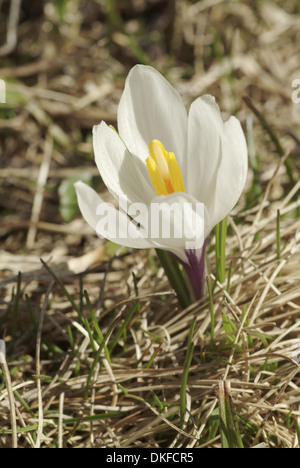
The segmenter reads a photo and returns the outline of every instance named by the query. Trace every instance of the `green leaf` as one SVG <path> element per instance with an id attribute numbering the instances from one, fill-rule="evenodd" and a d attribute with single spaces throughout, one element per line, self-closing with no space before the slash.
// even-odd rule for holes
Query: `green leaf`
<path id="1" fill-rule="evenodd" d="M 209 418 L 209 428 L 208 441 L 212 440 L 216 435 L 220 424 L 219 411 L 218 407 L 217 409 L 216 407 L 211 414 Z"/>
<path id="2" fill-rule="evenodd" d="M 232 403 L 231 393 L 230 386 L 229 382 L 224 381 L 220 381 L 219 384 L 218 394 L 219 408 L 220 430 L 222 448 L 243 448 L 243 445 L 239 430 L 235 420 L 235 415 Z"/>
<path id="3" fill-rule="evenodd" d="M 62 217 L 65 222 L 70 222 L 79 212 L 76 194 L 74 186 L 74 183 L 80 180 L 91 186 L 92 181 L 92 176 L 88 173 L 84 173 L 77 177 L 71 177 L 63 180 L 58 189 L 60 204 L 59 210 Z"/>
<path id="4" fill-rule="evenodd" d="M 169 280 L 170 284 L 175 291 L 177 295 L 180 305 L 184 308 L 188 307 L 191 303 L 191 300 L 189 291 L 178 263 L 174 256 L 168 252 L 156 248 L 156 252 L 162 266 Z"/>
<path id="5" fill-rule="evenodd" d="M 60 20 L 63 21 L 66 13 L 67 13 L 69 0 L 54 0 L 54 5 Z"/>
<path id="6" fill-rule="evenodd" d="M 229 318 L 225 311 L 223 311 L 222 314 L 222 319 L 223 325 L 226 335 L 226 342 L 229 344 L 233 344 L 235 340 L 235 336 L 236 330 L 237 332 L 236 326 L 233 321 Z"/>
<path id="7" fill-rule="evenodd" d="M 296 432 L 298 441 L 298 445 L 300 449 L 300 426 L 297 420 L 295 422 Z"/>

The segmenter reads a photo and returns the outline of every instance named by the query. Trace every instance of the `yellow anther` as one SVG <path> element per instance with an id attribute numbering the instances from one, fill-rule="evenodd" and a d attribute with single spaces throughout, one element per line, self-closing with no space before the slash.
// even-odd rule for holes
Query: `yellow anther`
<path id="1" fill-rule="evenodd" d="M 166 151 L 162 143 L 158 140 L 154 140 L 150 142 L 149 147 L 150 156 L 146 160 L 146 166 L 154 188 L 157 195 L 165 195 L 177 192 L 184 192 L 185 190 L 183 180 L 174 153 Z"/>
<path id="2" fill-rule="evenodd" d="M 146 164 L 148 172 L 148 173 L 151 179 L 153 187 L 154 187 L 157 194 L 160 195 L 167 195 L 168 193 L 167 189 L 163 180 L 158 170 L 157 164 L 156 163 L 153 158 L 149 156 L 146 160 Z"/>
<path id="3" fill-rule="evenodd" d="M 171 179 L 174 190 L 174 192 L 185 192 L 185 190 L 182 176 L 176 159 L 174 153 L 169 153 L 168 165 Z"/>

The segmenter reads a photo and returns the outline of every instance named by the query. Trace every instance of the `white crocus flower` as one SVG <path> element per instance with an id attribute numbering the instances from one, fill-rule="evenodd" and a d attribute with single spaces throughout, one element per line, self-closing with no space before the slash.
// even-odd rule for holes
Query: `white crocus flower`
<path id="1" fill-rule="evenodd" d="M 188 113 L 179 94 L 156 70 L 148 66 L 137 65 L 129 72 L 118 110 L 118 133 L 103 122 L 93 128 L 93 143 L 96 163 L 102 178 L 111 194 L 116 198 L 120 206 L 120 211 L 110 206 L 110 213 L 116 221 L 116 229 L 110 230 L 104 222 L 104 202 L 94 190 L 82 182 L 75 183 L 79 206 L 83 216 L 99 235 L 125 246 L 140 248 L 154 247 L 172 252 L 183 264 L 191 281 L 196 298 L 201 297 L 203 284 L 205 240 L 215 225 L 227 216 L 239 199 L 245 184 L 247 172 L 247 149 L 244 135 L 240 123 L 234 116 L 224 123 L 214 97 L 207 95 L 200 97 L 193 102 Z M 149 209 L 155 204 L 177 207 L 178 215 L 181 208 L 187 205 L 192 208 L 190 225 L 187 230 L 188 237 L 172 235 L 155 239 L 150 236 L 144 212 L 136 207 L 145 206 Z M 177 215 L 176 208 L 170 222 L 176 229 Z M 202 212 L 195 208 L 201 204 L 205 207 Z M 204 242 L 198 243 L 203 236 Z M 193 246 L 191 239 L 196 241 Z M 198 232 L 194 232 L 196 225 Z"/>

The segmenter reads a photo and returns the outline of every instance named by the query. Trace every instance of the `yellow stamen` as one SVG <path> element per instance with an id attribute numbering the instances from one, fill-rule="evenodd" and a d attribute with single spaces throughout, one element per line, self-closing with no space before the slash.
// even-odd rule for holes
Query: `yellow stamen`
<path id="1" fill-rule="evenodd" d="M 150 176 L 152 183 L 153 187 L 154 187 L 157 194 L 162 195 L 167 195 L 168 193 L 167 189 L 163 180 L 159 172 L 156 164 L 154 160 L 149 156 L 146 160 L 146 164 L 149 176 Z"/>
<path id="2" fill-rule="evenodd" d="M 157 195 L 165 195 L 177 192 L 185 192 L 183 180 L 174 153 L 166 151 L 162 143 L 158 140 L 154 140 L 150 142 L 149 147 L 150 156 L 146 160 L 146 166 L 154 188 Z"/>

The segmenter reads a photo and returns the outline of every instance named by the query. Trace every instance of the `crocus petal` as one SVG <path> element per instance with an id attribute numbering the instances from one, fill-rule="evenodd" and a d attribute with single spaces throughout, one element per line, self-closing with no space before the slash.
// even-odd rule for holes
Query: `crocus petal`
<path id="1" fill-rule="evenodd" d="M 222 155 L 216 178 L 216 183 L 214 191 L 214 197 L 208 207 L 210 219 L 210 225 L 207 226 L 210 230 L 227 215 L 234 207 L 238 201 L 241 195 L 246 182 L 248 166 L 248 157 L 246 141 L 244 135 L 240 122 L 235 117 L 231 117 L 224 125 L 224 132 L 222 142 Z"/>
<path id="2" fill-rule="evenodd" d="M 96 231 L 98 235 L 121 245 L 134 248 L 158 248 L 172 252 L 183 262 L 187 262 L 186 250 L 189 243 L 193 242 L 192 232 L 199 241 L 204 227 L 202 212 L 197 210 L 197 201 L 192 197 L 184 193 L 176 193 L 166 196 L 156 197 L 150 205 L 145 207 L 148 211 L 148 224 L 144 227 L 139 227 L 122 211 L 117 210 L 114 206 L 103 201 L 100 195 L 95 192 L 94 189 L 82 182 L 77 182 L 75 186 L 79 207 L 83 216 L 90 226 Z M 156 233 L 154 223 L 161 223 L 161 218 L 168 224 L 163 225 L 168 229 L 165 232 L 166 236 L 161 235 L 161 225 L 160 225 L 157 237 Z M 182 230 L 178 232 L 178 227 L 180 218 L 183 223 L 189 224 L 188 228 L 182 224 Z M 188 210 L 184 216 L 184 205 L 188 206 Z M 158 214 L 158 218 L 151 217 L 152 213 Z M 202 243 L 197 249 L 201 252 Z M 195 233 L 195 228 L 199 228 L 199 232 Z M 190 215 L 192 208 L 194 217 Z M 167 218 L 169 213 L 171 213 L 171 217 Z"/>
<path id="3" fill-rule="evenodd" d="M 77 197 L 78 205 L 82 215 L 88 224 L 95 230 L 97 225 L 98 219 L 96 212 L 97 207 L 102 200 L 98 194 L 91 187 L 84 183 L 78 180 L 74 185 Z"/>
<path id="4" fill-rule="evenodd" d="M 121 98 L 118 110 L 118 128 L 121 136 L 131 153 L 139 157 L 144 161 L 148 154 L 148 145 L 152 140 L 156 139 L 162 142 L 167 151 L 174 152 L 185 179 L 184 166 L 186 152 L 187 134 L 187 113 L 181 98 L 177 91 L 163 78 L 161 74 L 151 67 L 140 65 L 136 65 L 130 72 L 127 78 L 124 91 Z"/>
<path id="5" fill-rule="evenodd" d="M 202 248 L 205 239 L 204 235 L 205 231 L 205 220 L 207 217 L 205 206 L 187 193 L 176 192 L 165 196 L 159 196 L 152 200 L 151 206 L 148 212 L 152 214 L 150 220 L 152 241 L 156 242 L 159 248 L 170 251 L 182 261 L 187 263 L 187 251 L 192 250 L 201 255 Z M 159 236 L 156 234 L 159 230 Z"/>
<path id="6" fill-rule="evenodd" d="M 105 124 L 105 122 L 103 122 L 93 128 L 93 144 L 96 163 L 102 178 L 108 189 L 114 196 L 118 200 L 126 198 L 131 202 L 135 202 L 140 201 L 149 202 L 154 195 L 154 191 L 147 173 L 145 164 L 141 165 L 141 161 L 137 158 L 130 154 L 120 137 L 114 130 Z"/>
<path id="7" fill-rule="evenodd" d="M 213 96 L 205 95 L 195 100 L 192 104 L 189 111 L 188 130 L 188 150 L 187 163 L 188 167 L 187 184 L 188 190 L 196 199 L 200 200 L 207 205 L 211 199 L 215 184 L 216 172 L 220 163 L 220 137 L 223 132 L 223 123 L 218 105 L 217 105 Z"/>
<path id="8" fill-rule="evenodd" d="M 243 131 L 239 122 L 235 117 L 231 117 L 227 122 L 223 122 L 219 109 L 213 97 L 206 95 L 196 100 L 191 106 L 189 116 L 188 153 L 188 191 L 196 198 L 204 203 L 208 212 L 205 225 L 205 236 L 207 236 L 214 226 L 226 216 L 236 204 L 242 192 L 246 180 L 247 170 L 247 147 Z"/>
<path id="9" fill-rule="evenodd" d="M 100 195 L 95 192 L 94 189 L 80 181 L 75 183 L 75 187 L 76 191 L 79 208 L 84 218 L 96 232 L 99 236 L 123 246 L 135 248 L 151 248 L 154 244 L 146 238 L 142 229 L 138 228 L 134 222 L 122 211 L 117 210 L 112 204 L 104 202 Z"/>

